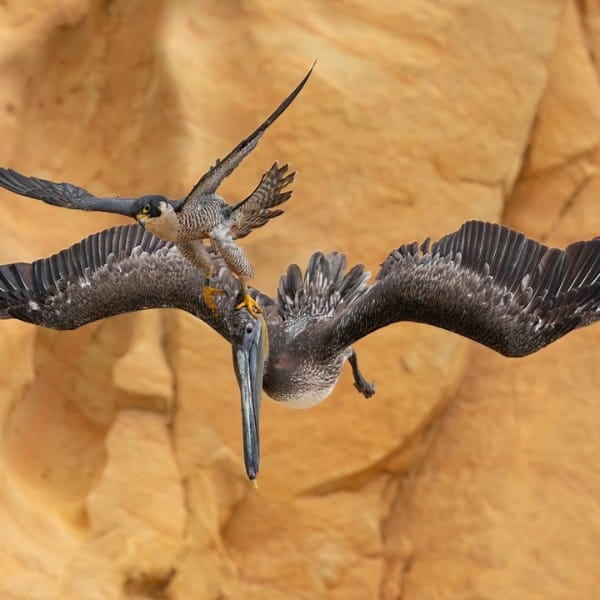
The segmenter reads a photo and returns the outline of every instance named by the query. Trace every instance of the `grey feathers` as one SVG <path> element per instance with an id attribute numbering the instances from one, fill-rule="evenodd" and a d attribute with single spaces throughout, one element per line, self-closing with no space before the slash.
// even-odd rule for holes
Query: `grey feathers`
<path id="1" fill-rule="evenodd" d="M 264 174 L 256 189 L 243 201 L 232 207 L 233 223 L 231 230 L 231 234 L 234 239 L 242 238 L 249 234 L 252 229 L 263 226 L 271 219 L 282 214 L 284 210 L 268 210 L 287 201 L 292 195 L 291 190 L 285 191 L 282 190 L 294 181 L 295 172 L 286 175 L 288 168 L 288 164 L 281 167 L 276 163 Z"/>
<path id="2" fill-rule="evenodd" d="M 90 193 L 85 189 L 66 182 L 57 183 L 41 178 L 26 176 L 14 170 L 0 167 L 0 186 L 17 194 L 41 200 L 48 204 L 60 207 L 72 209 L 109 212 L 125 215 L 130 215 L 133 199 L 129 198 L 109 197 L 98 197 Z"/>
<path id="3" fill-rule="evenodd" d="M 232 173 L 242 161 L 257 145 L 260 139 L 269 126 L 288 108 L 307 82 L 314 68 L 314 64 L 302 80 L 275 110 L 256 130 L 243 140 L 222 160 L 217 159 L 216 163 L 199 180 L 188 195 L 186 201 L 195 200 L 201 196 L 214 193 L 225 178 Z"/>

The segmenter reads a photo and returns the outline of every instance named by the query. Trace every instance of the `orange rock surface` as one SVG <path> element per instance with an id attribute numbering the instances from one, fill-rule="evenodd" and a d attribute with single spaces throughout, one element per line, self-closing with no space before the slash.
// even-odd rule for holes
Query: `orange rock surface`
<path id="1" fill-rule="evenodd" d="M 600 326 L 578 331 L 525 360 L 506 359 L 457 336 L 424 325 L 402 324 L 377 332 L 356 345 L 365 376 L 378 382 L 377 395 L 368 401 L 356 393 L 348 370 L 330 398 L 310 411 L 292 411 L 267 400 L 263 403 L 260 489 L 250 487 L 243 471 L 238 396 L 228 345 L 200 321 L 176 311 L 151 311 L 98 322 L 72 332 L 45 331 L 16 321 L 0 322 L 0 598 L 9 600 L 159 598 L 329 599 L 590 598 L 600 596 Z M 390 250 L 403 242 L 439 237 L 471 218 L 505 222 L 548 244 L 559 246 L 600 235 L 600 62 L 600 2 L 589 0 L 473 0 L 329 3 L 166 1 L 5 0 L 0 6 L 0 163 L 30 174 L 80 184 L 96 193 L 184 195 L 202 172 L 256 126 L 296 84 L 316 57 L 318 67 L 301 95 L 221 189 L 230 201 L 244 198 L 274 159 L 299 171 L 285 215 L 243 241 L 257 272 L 256 285 L 271 295 L 288 263 L 304 265 L 313 250 L 342 250 L 375 273 Z M 69 246 L 85 235 L 121 221 L 109 215 L 60 210 L 1 191 L 0 263 L 31 260 Z"/>

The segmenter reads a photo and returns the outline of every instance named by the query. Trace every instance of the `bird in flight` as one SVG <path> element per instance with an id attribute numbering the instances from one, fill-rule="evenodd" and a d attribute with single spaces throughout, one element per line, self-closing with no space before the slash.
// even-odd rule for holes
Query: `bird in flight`
<path id="1" fill-rule="evenodd" d="M 244 460 L 248 477 L 255 480 L 259 467 L 259 414 L 262 389 L 273 399 L 292 407 L 306 408 L 324 400 L 334 389 L 346 361 L 351 365 L 356 389 L 368 398 L 376 388 L 362 376 L 352 344 L 376 330 L 399 321 L 411 321 L 429 324 L 466 336 L 506 356 L 523 356 L 537 351 L 575 329 L 600 319 L 600 239 L 574 242 L 564 250 L 550 248 L 502 225 L 471 221 L 436 242 L 403 244 L 389 254 L 372 284 L 362 264 L 347 269 L 345 254 L 314 252 L 304 272 L 294 263 L 287 268 L 272 298 L 251 287 L 248 292 L 262 304 L 262 314 L 236 309 L 243 290 L 214 249 L 209 250 L 215 277 L 223 292 L 216 298 L 218 314 L 207 304 L 203 290 L 206 284 L 199 271 L 186 260 L 175 244 L 158 238 L 135 225 L 111 228 L 92 235 L 64 251 L 30 263 L 0 265 L 0 318 L 12 318 L 55 329 L 70 329 L 113 315 L 150 308 L 170 307 L 185 310 L 208 324 L 232 345 L 234 367 L 241 393 Z"/>
<path id="2" fill-rule="evenodd" d="M 223 159 L 217 159 L 215 163 L 198 181 L 184 199 L 174 200 L 155 194 L 135 198 L 117 197 L 97 197 L 81 187 L 68 183 L 57 183 L 40 178 L 26 176 L 12 169 L 0 167 L 0 186 L 15 193 L 40 200 L 52 205 L 66 208 L 114 213 L 133 217 L 143 227 L 161 239 L 176 243 L 181 255 L 201 270 L 205 277 L 203 292 L 207 306 L 216 311 L 214 294 L 223 292 L 210 284 L 214 271 L 211 255 L 202 240 L 207 239 L 224 260 L 226 265 L 239 278 L 244 295 L 239 307 L 245 307 L 256 315 L 260 312 L 260 307 L 248 292 L 247 282 L 254 276 L 254 270 L 244 251 L 233 241 L 247 235 L 255 228 L 263 226 L 271 219 L 283 213 L 281 209 L 273 209 L 290 199 L 292 192 L 284 189 L 294 181 L 295 173 L 288 173 L 288 164 L 281 167 L 276 163 L 265 173 L 254 191 L 245 199 L 235 204 L 229 204 L 216 192 L 221 183 L 257 145 L 264 132 L 290 105 L 305 85 L 314 68 L 314 64 L 303 79 L 276 109 L 256 130 L 243 140 Z"/>

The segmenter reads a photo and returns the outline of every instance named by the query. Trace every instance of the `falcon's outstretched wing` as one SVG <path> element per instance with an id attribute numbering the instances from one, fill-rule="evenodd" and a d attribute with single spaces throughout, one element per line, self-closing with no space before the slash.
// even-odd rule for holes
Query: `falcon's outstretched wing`
<path id="1" fill-rule="evenodd" d="M 277 108 L 255 131 L 242 141 L 222 160 L 217 159 L 216 163 L 205 173 L 195 185 L 187 196 L 186 201 L 198 198 L 205 195 L 214 193 L 225 178 L 230 175 L 248 154 L 257 146 L 260 139 L 269 126 L 283 113 L 296 97 L 305 85 L 313 70 L 314 64 L 302 80 L 281 104 Z"/>
<path id="2" fill-rule="evenodd" d="M 132 203 L 136 198 L 108 197 L 98 197 L 90 193 L 85 189 L 66 182 L 57 183 L 41 178 L 26 176 L 12 169 L 0 167 L 0 186 L 17 194 L 41 200 L 50 205 L 72 209 L 108 212 L 131 216 Z"/>

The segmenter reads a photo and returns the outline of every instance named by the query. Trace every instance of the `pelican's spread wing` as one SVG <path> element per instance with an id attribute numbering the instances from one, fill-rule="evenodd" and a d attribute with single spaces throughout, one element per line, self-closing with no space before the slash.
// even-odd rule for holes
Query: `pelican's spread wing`
<path id="1" fill-rule="evenodd" d="M 48 204 L 60 207 L 82 210 L 110 212 L 130 216 L 133 198 L 109 197 L 98 197 L 90 193 L 85 189 L 69 183 L 57 183 L 41 178 L 26 176 L 12 169 L 0 168 L 0 186 L 17 194 L 41 200 Z"/>
<path id="2" fill-rule="evenodd" d="M 577 242 L 562 250 L 547 247 L 501 225 L 473 221 L 465 224 L 456 232 L 429 246 L 428 241 L 419 247 L 416 243 L 402 246 L 392 252 L 384 262 L 374 284 L 354 304 L 351 310 L 341 312 L 332 328 L 332 343 L 343 347 L 379 328 L 397 321 L 421 322 L 444 328 L 470 338 L 508 356 L 522 356 L 536 351 L 576 328 L 592 323 L 600 318 L 600 239 Z"/>
<path id="3" fill-rule="evenodd" d="M 29 263 L 14 263 L 0 266 L 0 318 L 15 318 L 42 326 L 58 329 L 73 329 L 89 322 L 127 312 L 160 307 L 183 309 L 204 320 L 222 335 L 226 335 L 226 323 L 213 315 L 203 302 L 203 275 L 185 260 L 172 243 L 163 241 L 136 225 L 108 229 L 92 235 L 71 247 L 52 256 Z M 239 285 L 215 257 L 216 276 L 211 281 L 226 292 L 216 298 L 221 314 L 227 314 L 234 307 Z"/>
<path id="4" fill-rule="evenodd" d="M 234 222 L 230 233 L 234 239 L 244 237 L 250 233 L 252 229 L 263 226 L 271 219 L 282 214 L 284 210 L 268 210 L 271 208 L 280 205 L 288 200 L 292 194 L 292 190 L 281 191 L 293 182 L 295 175 L 295 171 L 287 175 L 288 165 L 280 167 L 275 163 L 268 172 L 264 174 L 256 189 L 248 197 L 233 208 L 233 216 Z"/>
<path id="5" fill-rule="evenodd" d="M 314 64 L 302 80 L 296 87 L 268 118 L 251 134 L 243 140 L 222 160 L 217 159 L 216 163 L 205 173 L 195 185 L 187 196 L 186 200 L 196 199 L 204 195 L 211 194 L 215 192 L 223 180 L 232 173 L 235 169 L 250 152 L 257 146 L 260 139 L 269 126 L 282 114 L 293 101 L 302 89 L 310 76 L 314 67 Z"/>

